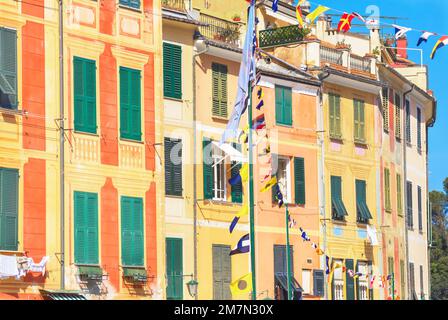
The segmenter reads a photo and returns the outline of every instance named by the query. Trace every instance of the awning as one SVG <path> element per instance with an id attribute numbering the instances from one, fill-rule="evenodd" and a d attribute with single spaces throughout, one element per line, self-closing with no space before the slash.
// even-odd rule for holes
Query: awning
<path id="1" fill-rule="evenodd" d="M 76 291 L 60 291 L 44 290 L 40 290 L 43 297 L 47 300 L 87 300 L 85 296 L 80 293 Z"/>
<path id="2" fill-rule="evenodd" d="M 213 141 L 212 140 L 212 145 L 221 150 L 225 153 L 226 157 L 230 157 L 231 162 L 232 161 L 246 163 L 248 162 L 246 157 L 239 151 L 234 148 L 230 144 L 226 143 L 220 145 L 219 142 Z"/>
<path id="3" fill-rule="evenodd" d="M 333 208 L 335 213 L 335 216 L 340 219 L 343 219 L 344 217 L 344 216 L 348 215 L 347 211 L 343 202 L 342 199 L 338 198 L 334 198 L 332 201 Z"/>
<path id="4" fill-rule="evenodd" d="M 367 221 L 370 219 L 372 219 L 372 216 L 369 209 L 368 208 L 367 204 L 363 201 L 359 201 L 357 204 L 358 212 L 363 221 Z"/>
<path id="5" fill-rule="evenodd" d="M 287 275 L 282 273 L 283 274 L 276 274 L 275 277 L 278 282 L 282 287 L 283 289 L 287 291 L 288 290 L 288 286 Z M 300 285 L 294 277 L 294 276 L 291 275 L 290 279 L 291 289 L 295 292 L 303 292 L 303 290 Z"/>

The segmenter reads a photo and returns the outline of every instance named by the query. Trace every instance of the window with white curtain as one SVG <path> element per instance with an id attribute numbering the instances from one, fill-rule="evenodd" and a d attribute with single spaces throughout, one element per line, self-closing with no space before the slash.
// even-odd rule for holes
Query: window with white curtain
<path id="1" fill-rule="evenodd" d="M 277 175 L 278 183 L 280 190 L 282 193 L 284 200 L 285 203 L 291 203 L 291 194 L 290 190 L 291 190 L 290 167 L 290 159 L 285 157 L 279 157 L 278 160 L 278 166 Z"/>
<path id="2" fill-rule="evenodd" d="M 334 287 L 334 293 L 333 300 L 344 300 L 344 282 L 342 269 L 341 267 L 339 268 L 335 268 L 334 271 L 333 275 Z M 338 265 L 342 266 L 344 261 L 340 260 L 333 260 L 333 265 Z"/>
<path id="3" fill-rule="evenodd" d="M 361 274 L 363 275 L 358 278 L 358 287 L 359 285 L 358 292 L 358 300 L 368 300 L 369 280 L 368 266 L 367 262 L 360 262 L 362 261 L 358 262 L 358 272 L 363 273 Z"/>
<path id="4" fill-rule="evenodd" d="M 225 156 L 223 151 L 216 149 L 218 148 L 213 148 L 213 153 L 212 157 L 213 159 L 214 181 L 213 190 L 214 200 L 222 201 L 226 201 L 226 173 Z"/>

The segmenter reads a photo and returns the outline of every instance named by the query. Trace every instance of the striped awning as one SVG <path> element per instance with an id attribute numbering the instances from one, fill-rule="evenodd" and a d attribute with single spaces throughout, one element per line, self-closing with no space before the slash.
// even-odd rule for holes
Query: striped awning
<path id="1" fill-rule="evenodd" d="M 57 291 L 41 290 L 41 293 L 45 300 L 87 300 L 86 297 L 78 292 L 74 291 L 73 292 L 67 291 Z"/>

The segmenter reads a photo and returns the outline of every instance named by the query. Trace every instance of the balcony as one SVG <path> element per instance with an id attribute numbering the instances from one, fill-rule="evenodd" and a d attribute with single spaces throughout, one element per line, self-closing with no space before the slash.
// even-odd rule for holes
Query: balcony
<path id="1" fill-rule="evenodd" d="M 358 57 L 358 56 L 351 55 L 350 58 L 350 69 L 362 72 L 369 73 L 371 72 L 371 60 L 367 58 Z"/>
<path id="2" fill-rule="evenodd" d="M 353 54 L 348 50 L 340 49 L 328 46 L 321 44 L 319 49 L 320 57 L 320 62 L 321 66 L 326 64 L 330 64 L 333 68 L 341 69 L 347 72 L 353 73 L 370 74 L 372 73 L 372 58 L 367 56 L 363 57 Z"/>
<path id="3" fill-rule="evenodd" d="M 306 35 L 306 30 L 300 28 L 296 25 L 289 26 L 263 30 L 259 32 L 259 40 L 261 48 L 266 48 L 280 46 L 293 43 L 297 43 L 302 41 Z"/>
<path id="4" fill-rule="evenodd" d="M 322 62 L 327 63 L 339 65 L 343 65 L 343 52 L 337 49 L 330 48 L 328 47 L 320 46 L 320 58 Z"/>
<path id="5" fill-rule="evenodd" d="M 201 14 L 200 18 L 200 22 L 205 25 L 200 27 L 200 33 L 205 37 L 210 40 L 218 41 L 237 47 L 241 47 L 241 43 L 240 38 L 241 31 L 240 31 L 242 24 L 240 23 L 232 22 L 211 16 L 205 14 Z"/>
<path id="6" fill-rule="evenodd" d="M 186 11 L 185 0 L 162 0 L 162 7 L 165 8 L 174 10 L 179 11 Z"/>

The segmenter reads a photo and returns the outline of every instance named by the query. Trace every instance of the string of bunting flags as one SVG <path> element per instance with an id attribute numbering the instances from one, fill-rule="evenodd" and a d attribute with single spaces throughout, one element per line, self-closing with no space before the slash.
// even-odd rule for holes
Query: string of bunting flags
<path id="1" fill-rule="evenodd" d="M 346 33 L 352 28 L 352 19 L 357 18 L 367 25 L 375 21 L 367 21 L 360 14 L 355 12 L 349 13 L 318 4 L 317 7 L 305 16 L 303 14 L 301 6 L 305 3 L 305 0 L 293 0 L 288 3 L 296 8 L 296 17 L 300 28 L 303 28 L 311 24 L 321 15 L 330 10 L 335 11 L 342 14 L 337 29 L 338 32 Z M 407 32 L 412 31 L 422 32 L 418 40 L 417 47 L 419 47 L 423 42 L 426 43 L 431 36 L 438 36 L 438 34 L 424 30 L 419 30 L 394 24 L 383 24 L 381 25 L 393 27 L 395 30 L 395 39 L 398 39 L 404 36 Z M 436 41 L 429 58 L 434 59 L 437 51 L 448 44 L 448 36 L 443 35 Z M 279 0 L 274 0 L 272 4 L 272 9 L 274 12 L 278 12 L 278 4 Z"/>

